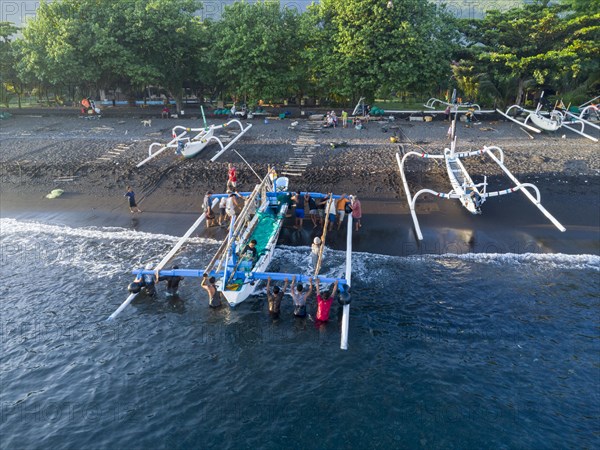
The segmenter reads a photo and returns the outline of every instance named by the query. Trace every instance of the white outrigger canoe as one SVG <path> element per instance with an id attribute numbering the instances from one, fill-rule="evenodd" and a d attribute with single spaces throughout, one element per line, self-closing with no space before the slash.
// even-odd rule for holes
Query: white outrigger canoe
<path id="1" fill-rule="evenodd" d="M 504 112 L 498 109 L 495 110 L 504 117 L 536 133 L 541 133 L 542 130 L 553 132 L 558 130 L 563 127 L 592 141 L 598 142 L 598 138 L 584 132 L 586 125 L 600 130 L 600 126 L 584 119 L 584 113 L 588 115 L 590 110 L 581 113 L 578 117 L 567 110 L 563 111 L 555 108 L 549 113 L 542 110 L 542 105 L 541 101 L 543 93 L 535 110 L 530 110 L 523 108 L 518 105 L 512 105 Z M 528 113 L 526 117 L 523 121 L 517 119 L 517 115 L 522 112 Z M 574 129 L 577 124 L 581 129 Z M 528 124 L 529 120 L 532 125 Z"/>
<path id="2" fill-rule="evenodd" d="M 252 124 L 247 124 L 246 128 L 238 119 L 233 119 L 221 125 L 211 125 L 207 127 L 199 128 L 189 128 L 181 126 L 175 126 L 172 130 L 173 139 L 166 144 L 162 144 L 157 142 L 153 143 L 149 146 L 147 158 L 137 164 L 138 168 L 142 166 L 163 152 L 168 149 L 175 149 L 175 153 L 181 155 L 185 158 L 191 158 L 199 154 L 207 145 L 213 141 L 217 142 L 222 149 L 214 156 L 210 159 L 214 162 L 242 136 L 252 127 Z M 232 125 L 239 125 L 240 131 L 231 141 L 224 145 L 220 138 L 214 135 L 216 131 Z M 189 133 L 198 133 L 194 136 L 190 138 Z"/>
<path id="3" fill-rule="evenodd" d="M 520 191 L 561 231 L 566 231 L 562 224 L 542 206 L 540 193 L 537 187 L 530 183 L 521 183 L 509 170 L 504 164 L 504 153 L 501 148 L 494 146 L 486 147 L 482 149 L 468 152 L 456 152 L 456 139 L 454 135 L 455 121 L 452 122 L 452 140 L 450 148 L 446 148 L 443 154 L 431 154 L 423 152 L 406 152 L 401 159 L 397 152 L 396 157 L 408 203 L 418 240 L 424 240 L 415 210 L 416 201 L 419 196 L 426 193 L 445 199 L 458 199 L 465 208 L 472 214 L 481 214 L 481 206 L 487 198 L 504 195 Z M 410 156 L 415 156 L 427 159 L 444 159 L 452 188 L 449 192 L 444 193 L 425 188 L 420 190 L 413 196 L 410 191 L 406 177 L 404 166 L 406 159 Z M 486 192 L 487 184 L 487 176 L 482 183 L 475 184 L 460 159 L 478 155 L 488 155 L 515 185 L 507 189 L 491 192 Z M 531 194 L 530 189 L 535 193 L 535 197 Z M 478 190 L 483 186 L 483 191 Z"/>

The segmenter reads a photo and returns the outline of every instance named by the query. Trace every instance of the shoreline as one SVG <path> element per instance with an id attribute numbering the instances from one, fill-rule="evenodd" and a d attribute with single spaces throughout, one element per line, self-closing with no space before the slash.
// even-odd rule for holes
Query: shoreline
<path id="1" fill-rule="evenodd" d="M 390 143 L 390 135 L 398 134 L 405 150 L 440 152 L 448 143 L 445 136 L 448 124 L 440 121 L 417 123 L 403 121 L 368 123 L 366 130 L 344 129 L 320 129 L 319 124 L 299 120 L 299 126 L 291 128 L 289 119 L 266 124 L 261 121 L 247 121 L 254 126 L 234 147 L 259 173 L 266 173 L 267 164 L 276 164 L 280 173 L 300 149 L 308 163 L 299 177 L 290 176 L 291 189 L 354 194 L 360 198 L 363 206 L 363 228 L 353 236 L 353 251 L 399 256 L 432 253 L 519 253 L 532 252 L 600 255 L 600 146 L 572 133 L 566 138 L 545 133 L 531 141 L 515 124 L 491 121 L 467 129 L 459 122 L 458 147 L 460 151 L 476 149 L 486 145 L 498 145 L 506 153 L 505 163 L 520 181 L 535 183 L 540 190 L 542 203 L 568 230 L 561 234 L 521 193 L 488 199 L 480 216 L 472 216 L 455 201 L 419 197 L 417 211 L 425 240 L 417 243 L 395 156 L 402 146 Z M 166 141 L 174 125 L 198 126 L 196 122 L 153 118 L 152 127 L 142 127 L 138 118 L 122 117 L 90 121 L 48 114 L 42 118 L 18 115 L 1 123 L 0 140 L 0 217 L 80 227 L 117 227 L 181 236 L 200 214 L 202 198 L 206 190 L 225 191 L 227 162 L 233 162 L 238 167 L 239 191 L 251 190 L 257 178 L 236 153 L 229 151 L 216 162 L 210 162 L 210 152 L 188 160 L 175 160 L 172 155 L 163 155 L 140 169 L 134 165 L 146 156 L 149 143 Z M 450 189 L 443 165 L 415 158 L 407 161 L 407 177 L 412 192 L 425 187 L 445 192 Z M 475 157 L 465 163 L 476 183 L 487 174 L 490 190 L 504 189 L 512 185 L 489 160 Z M 287 220 L 281 233 L 280 244 L 309 245 L 315 233 L 306 218 L 304 229 L 296 233 Z M 131 216 L 123 196 L 128 183 L 133 186 L 143 213 Z M 328 235 L 327 246 L 336 249 L 346 249 L 345 223 L 343 229 Z M 199 227 L 200 235 L 221 240 L 221 231 Z M 49 200 L 43 197 L 54 188 L 64 189 L 65 193 L 57 199 Z"/>

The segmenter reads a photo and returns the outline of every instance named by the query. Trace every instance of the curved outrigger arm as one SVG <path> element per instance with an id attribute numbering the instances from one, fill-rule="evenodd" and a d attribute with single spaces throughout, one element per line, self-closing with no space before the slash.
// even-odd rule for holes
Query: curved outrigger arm
<path id="1" fill-rule="evenodd" d="M 160 148 L 160 149 L 153 153 L 152 151 L 153 147 L 163 145 L 159 143 L 153 143 L 150 145 L 148 150 L 149 156 L 135 166 L 139 168 L 160 154 L 164 151 L 169 148 L 176 148 L 178 140 L 182 139 L 187 133 L 189 129 L 184 129 L 186 128 L 179 126 L 173 127 L 173 133 L 174 137 L 170 142 Z M 175 130 L 178 128 L 182 128 L 183 132 L 178 135 L 175 135 Z"/>
<path id="2" fill-rule="evenodd" d="M 562 126 L 573 132 L 585 137 L 593 141 L 594 142 L 598 142 L 598 138 L 592 136 L 584 132 L 585 125 L 588 125 L 597 129 L 600 129 L 600 126 L 592 122 L 586 120 L 569 112 L 568 110 L 563 113 L 559 112 L 562 116 L 564 113 L 564 117 L 562 122 Z M 581 127 L 579 131 L 573 127 L 575 125 L 580 125 Z M 567 125 L 567 120 L 569 121 Z"/>
<path id="3" fill-rule="evenodd" d="M 480 105 L 473 103 L 468 104 L 458 103 L 452 103 L 436 98 L 430 98 L 423 106 L 429 109 L 435 109 L 435 103 L 439 103 L 443 105 L 450 106 L 455 112 L 460 108 L 472 108 L 481 111 Z"/>
<path id="4" fill-rule="evenodd" d="M 487 146 L 483 148 L 491 158 L 515 184 L 515 187 L 511 191 L 521 190 L 525 195 L 561 232 L 566 231 L 565 227 L 549 212 L 542 206 L 539 190 L 533 185 L 529 183 L 521 183 L 492 152 L 492 150 L 502 150 L 495 146 L 487 147 Z M 537 198 L 534 198 L 527 188 L 530 188 L 533 187 L 537 194 Z M 486 193 L 485 197 L 495 196 L 494 193 Z M 495 194 L 499 196 L 504 194 Z"/>
<path id="5" fill-rule="evenodd" d="M 534 112 L 526 110 L 517 105 L 513 105 L 504 112 L 498 109 L 496 109 L 497 112 L 506 118 L 536 133 L 541 133 L 541 130 L 525 123 L 509 115 L 510 110 L 514 108 L 527 112 L 529 114 L 527 118 Z"/>
<path id="6" fill-rule="evenodd" d="M 423 240 L 423 235 L 422 235 L 418 221 L 414 207 L 414 202 L 412 196 L 410 192 L 404 171 L 404 163 L 407 157 L 411 155 L 417 156 L 423 158 L 440 159 L 444 159 L 444 155 L 434 155 L 423 152 L 420 153 L 412 151 L 404 154 L 401 160 L 399 153 L 396 153 L 396 157 L 400 172 L 411 215 L 414 223 L 417 236 L 419 240 Z M 419 191 L 418 195 L 422 191 Z"/>
<path id="7" fill-rule="evenodd" d="M 222 126 L 225 127 L 232 123 L 237 123 L 240 127 L 240 133 L 236 136 L 225 146 L 219 141 L 218 141 L 222 149 L 212 158 L 211 157 L 211 162 L 214 162 L 241 137 L 252 127 L 252 124 L 248 124 L 246 129 L 239 120 L 233 119 Z"/>

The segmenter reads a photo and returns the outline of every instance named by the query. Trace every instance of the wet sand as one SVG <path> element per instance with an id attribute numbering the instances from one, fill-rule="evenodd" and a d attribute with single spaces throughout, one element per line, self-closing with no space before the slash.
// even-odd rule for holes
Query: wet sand
<path id="1" fill-rule="evenodd" d="M 417 211 L 424 236 L 422 243 L 416 239 L 395 157 L 398 150 L 439 153 L 449 144 L 446 138 L 448 124 L 438 119 L 428 123 L 400 119 L 367 124 L 366 129 L 322 129 L 318 124 L 299 117 L 285 120 L 250 120 L 254 127 L 232 147 L 261 175 L 266 173 L 268 163 L 276 165 L 281 175 L 292 158 L 299 157 L 308 164 L 299 176 L 290 176 L 290 189 L 355 194 L 362 200 L 363 226 L 353 237 L 354 251 L 403 256 L 430 253 L 523 253 L 527 252 L 600 253 L 600 145 L 570 132 L 536 135 L 533 141 L 514 124 L 495 120 L 468 127 L 458 124 L 458 150 L 477 150 L 484 145 L 497 145 L 505 151 L 505 165 L 522 181 L 537 184 L 543 204 L 568 230 L 562 234 L 520 193 L 489 199 L 483 206 L 482 216 L 471 215 L 456 202 L 424 196 L 418 200 Z M 0 216 L 72 226 L 125 227 L 147 232 L 182 235 L 198 216 L 205 191 L 224 192 L 228 161 L 238 167 L 239 191 L 250 191 L 258 179 L 234 151 L 227 151 L 215 163 L 209 161 L 219 147 L 213 144 L 195 159 L 177 160 L 170 150 L 138 170 L 135 165 L 147 156 L 149 143 L 169 141 L 173 125 L 201 126 L 201 119 L 161 119 L 148 111 L 109 110 L 101 120 L 78 119 L 76 111 L 28 110 L 0 123 Z M 451 190 L 442 163 L 416 158 L 407 161 L 407 177 L 412 193 L 425 187 L 444 192 Z M 512 183 L 487 159 L 472 157 L 465 162 L 475 182 L 481 182 L 487 174 L 490 191 L 511 187 Z M 307 219 L 303 231 L 294 230 L 291 218 L 281 232 L 281 244 L 307 245 L 318 232 Z M 123 195 L 128 184 L 132 185 L 143 213 L 131 215 Z M 328 246 L 342 250 L 346 245 L 346 227 L 328 234 Z M 222 239 L 225 229 L 198 229 L 201 236 Z M 66 192 L 56 200 L 45 199 L 46 194 L 57 187 Z M 152 127 L 142 127 L 141 118 L 152 117 Z M 403 146 L 389 142 L 393 133 L 398 136 Z M 223 119 L 210 118 L 209 123 L 221 124 Z"/>

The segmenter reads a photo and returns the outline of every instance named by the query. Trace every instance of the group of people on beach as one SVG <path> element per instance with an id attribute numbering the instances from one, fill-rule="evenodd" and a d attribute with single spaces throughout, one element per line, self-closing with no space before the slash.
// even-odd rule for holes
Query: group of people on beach
<path id="1" fill-rule="evenodd" d="M 325 115 L 323 119 L 323 128 L 337 128 L 339 121 L 337 114 L 332 110 Z M 348 121 L 349 117 L 348 112 L 342 109 L 341 116 L 342 128 L 348 128 Z M 359 118 L 354 118 L 355 125 L 362 123 Z"/>

